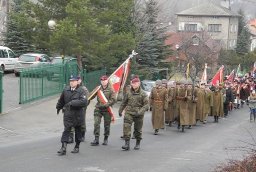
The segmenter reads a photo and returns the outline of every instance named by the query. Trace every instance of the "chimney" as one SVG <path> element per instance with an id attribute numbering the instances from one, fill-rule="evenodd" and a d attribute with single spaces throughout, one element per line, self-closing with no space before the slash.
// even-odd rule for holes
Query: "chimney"
<path id="1" fill-rule="evenodd" d="M 229 9 L 231 9 L 230 6 L 230 0 L 221 0 L 221 2 L 220 2 L 222 7 Z"/>

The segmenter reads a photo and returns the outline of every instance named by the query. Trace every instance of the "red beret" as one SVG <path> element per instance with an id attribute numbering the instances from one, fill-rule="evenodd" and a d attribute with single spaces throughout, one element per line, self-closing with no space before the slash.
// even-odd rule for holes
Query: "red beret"
<path id="1" fill-rule="evenodd" d="M 107 80 L 108 78 L 108 76 L 104 75 L 102 76 L 101 76 L 100 80 Z"/>
<path id="2" fill-rule="evenodd" d="M 132 83 L 139 82 L 140 82 L 140 79 L 137 77 L 133 78 L 131 81 Z"/>

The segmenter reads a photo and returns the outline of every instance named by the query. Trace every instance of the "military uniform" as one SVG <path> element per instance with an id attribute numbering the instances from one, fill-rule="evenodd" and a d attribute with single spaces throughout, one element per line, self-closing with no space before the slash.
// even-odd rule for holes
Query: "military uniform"
<path id="1" fill-rule="evenodd" d="M 145 92 L 140 88 L 137 89 L 139 90 L 134 90 L 132 87 L 127 93 L 124 98 L 120 106 L 119 111 L 119 113 L 120 117 L 122 113 L 125 108 L 124 122 L 123 127 L 123 133 L 125 140 L 125 146 L 121 147 L 124 149 L 129 151 L 130 147 L 131 129 L 132 124 L 134 121 L 134 132 L 136 140 L 136 146 L 139 145 L 140 141 L 142 138 L 142 128 L 143 124 L 144 114 L 148 109 L 148 98 Z"/>
<path id="2" fill-rule="evenodd" d="M 150 105 L 152 108 L 152 121 L 153 129 L 155 129 L 155 134 L 157 134 L 157 133 L 160 128 L 164 128 L 164 121 L 165 123 L 164 116 L 164 111 L 167 110 L 168 104 L 168 98 L 167 89 L 163 87 L 154 87 L 151 92 L 150 99 Z"/>
<path id="3" fill-rule="evenodd" d="M 205 89 L 204 105 L 204 121 L 205 123 L 207 119 L 209 114 L 211 113 L 211 109 L 213 105 L 213 94 L 211 90 L 209 89 Z"/>
<path id="4" fill-rule="evenodd" d="M 205 116 L 204 112 L 205 96 L 205 89 L 201 88 L 198 88 L 197 91 L 197 95 L 198 99 L 197 97 L 196 110 L 196 120 L 198 120 L 202 122 L 203 122 L 205 118 L 204 116 Z"/>
<path id="5" fill-rule="evenodd" d="M 182 127 L 182 131 L 184 131 L 184 126 L 186 125 L 190 125 L 189 122 L 189 114 L 188 97 L 188 92 L 187 88 L 179 88 L 178 86 L 177 92 L 176 99 L 178 102 L 178 112 L 177 110 L 178 116 L 178 129 L 179 129 L 181 125 Z"/>
<path id="6" fill-rule="evenodd" d="M 101 120 L 103 116 L 104 120 L 104 143 L 102 144 L 106 145 L 107 143 L 108 136 L 110 135 L 110 131 L 111 117 L 110 113 L 109 113 L 107 108 L 115 103 L 115 95 L 113 91 L 109 85 L 105 88 L 104 89 L 102 85 L 100 88 L 100 89 L 103 93 L 108 101 L 107 104 L 103 104 L 98 96 L 97 97 L 97 102 L 95 106 L 94 115 L 94 130 L 95 140 L 92 142 L 91 143 L 92 146 L 95 146 L 99 144 L 100 128 Z M 93 99 L 96 95 L 95 96 L 91 98 Z"/>
<path id="7" fill-rule="evenodd" d="M 222 90 L 215 90 L 213 93 L 213 100 L 212 115 L 214 116 L 215 122 L 218 122 L 219 117 L 223 117 L 224 113 L 223 100 Z"/>
<path id="8" fill-rule="evenodd" d="M 196 124 L 196 111 L 197 95 L 197 90 L 199 89 L 195 88 L 194 89 L 192 88 L 187 88 L 187 98 L 189 118 L 189 128 L 191 128 L 191 126 Z"/>
<path id="9" fill-rule="evenodd" d="M 171 124 L 175 119 L 177 114 L 176 109 L 176 88 L 174 87 L 172 87 L 168 89 L 168 107 L 166 113 L 166 117 L 165 121 L 171 126 Z"/>

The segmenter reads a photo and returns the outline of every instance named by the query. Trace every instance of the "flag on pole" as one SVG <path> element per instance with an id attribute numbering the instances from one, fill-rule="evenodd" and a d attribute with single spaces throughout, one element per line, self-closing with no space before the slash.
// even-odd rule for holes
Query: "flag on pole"
<path id="1" fill-rule="evenodd" d="M 127 59 L 126 59 L 124 63 L 117 68 L 115 72 L 113 72 L 113 73 L 109 78 L 109 82 L 112 87 L 114 92 L 115 92 L 116 96 L 118 96 L 119 91 L 123 88 L 127 79 L 130 69 L 130 64 L 131 59 L 129 58 Z"/>
<path id="2" fill-rule="evenodd" d="M 217 86 L 221 83 L 223 82 L 223 77 L 224 67 L 223 64 L 212 79 L 212 83 L 211 81 L 212 85 Z"/>
<path id="3" fill-rule="evenodd" d="M 232 84 L 234 82 L 235 76 L 235 70 L 232 70 L 232 71 L 228 77 L 227 76 L 227 81 L 231 82 Z"/>
<path id="4" fill-rule="evenodd" d="M 239 63 L 236 73 L 236 78 L 243 76 L 243 74 L 241 70 L 241 65 Z"/>
<path id="5" fill-rule="evenodd" d="M 122 64 L 112 73 L 108 79 L 111 86 L 112 86 L 113 90 L 116 95 L 117 96 L 120 90 L 120 88 L 123 88 L 129 73 L 130 69 L 130 60 L 131 60 L 133 56 L 137 55 L 137 53 L 133 50 L 132 52 L 123 64 Z M 97 86 L 90 94 L 88 100 L 90 100 L 97 94 L 102 104 L 106 104 L 108 101 L 103 92 L 100 90 L 101 86 Z M 115 117 L 113 112 L 112 107 L 108 107 L 107 109 L 111 117 L 111 119 L 114 123 L 115 120 Z"/>
<path id="6" fill-rule="evenodd" d="M 190 78 L 189 77 L 190 71 L 190 63 L 187 64 L 186 73 L 186 79 Z"/>
<path id="7" fill-rule="evenodd" d="M 205 63 L 205 67 L 203 72 L 201 80 L 201 85 L 202 83 L 207 84 L 207 63 Z"/>
<path id="8" fill-rule="evenodd" d="M 138 54 L 133 50 L 132 52 L 129 56 L 124 63 L 123 63 L 110 75 L 108 79 L 113 89 L 113 90 L 116 94 L 116 96 L 117 96 L 120 90 L 124 85 L 127 79 L 130 69 L 130 61 L 133 57 L 134 56 Z M 89 97 L 88 100 L 92 100 L 91 99 L 97 92 L 100 88 L 100 86 L 98 86 L 91 92 Z"/>

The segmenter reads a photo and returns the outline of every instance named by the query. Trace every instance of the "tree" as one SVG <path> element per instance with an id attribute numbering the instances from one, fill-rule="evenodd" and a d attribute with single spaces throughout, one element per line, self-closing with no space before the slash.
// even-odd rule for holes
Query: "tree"
<path id="1" fill-rule="evenodd" d="M 238 28 L 238 35 L 236 51 L 237 53 L 242 55 L 247 53 L 249 52 L 250 42 L 250 34 L 248 29 L 246 25 L 246 21 L 244 13 L 240 8 L 239 12 L 238 12 L 241 17 L 239 18 L 238 25 L 239 23 Z"/>
<path id="2" fill-rule="evenodd" d="M 34 27 L 37 32 L 33 35 L 33 42 L 35 46 L 44 49 L 48 49 L 55 53 L 67 55 L 77 55 L 79 64 L 81 67 L 81 58 L 84 57 L 88 68 L 91 70 L 104 67 L 109 68 L 112 66 L 118 65 L 122 60 L 128 56 L 135 46 L 134 35 L 132 29 L 132 25 L 129 23 L 131 10 L 130 9 L 134 2 L 131 0 L 126 1 L 118 0 L 114 2 L 110 1 L 92 0 L 59 0 L 55 1 L 47 0 L 41 0 L 36 4 L 31 3 L 27 5 L 27 12 L 34 22 Z M 48 19 L 54 19 L 57 24 L 56 28 L 52 32 L 47 26 Z"/>
<path id="3" fill-rule="evenodd" d="M 146 4 L 145 9 L 141 11 L 138 18 L 137 27 L 137 33 L 136 37 L 138 37 L 139 38 L 137 44 L 137 51 L 139 54 L 139 58 L 140 62 L 148 66 L 152 67 L 156 67 L 161 60 L 166 58 L 167 56 L 171 54 L 171 51 L 169 46 L 165 45 L 165 41 L 167 38 L 166 32 L 166 28 L 158 24 L 157 19 L 159 11 L 157 2 L 154 0 L 149 0 Z"/>
<path id="4" fill-rule="evenodd" d="M 14 52 L 18 55 L 29 52 L 33 52 L 36 50 L 35 49 L 31 42 L 31 35 L 28 34 L 32 31 L 32 30 L 26 16 L 22 11 L 22 6 L 23 4 L 21 0 L 14 0 L 15 3 L 12 8 L 14 10 L 8 14 L 7 31 L 5 35 L 5 39 L 4 42 L 7 47 L 9 47 L 14 50 Z"/>

